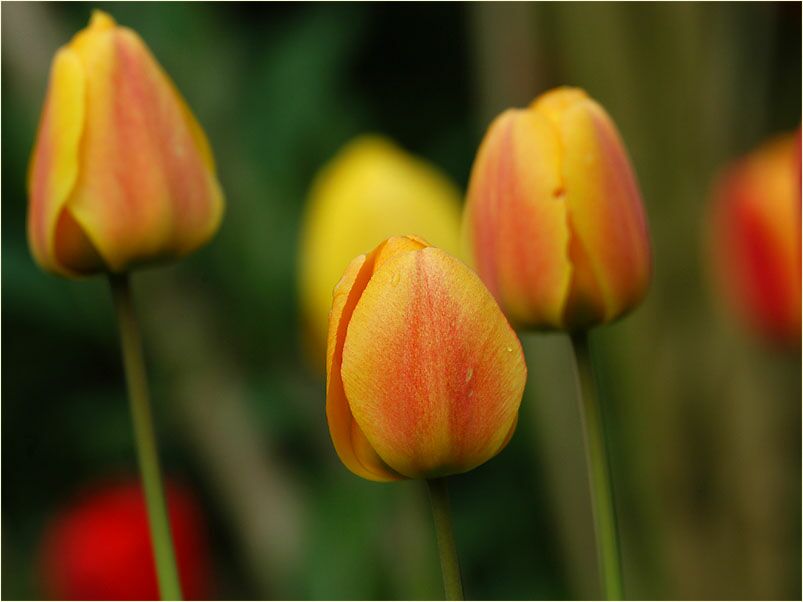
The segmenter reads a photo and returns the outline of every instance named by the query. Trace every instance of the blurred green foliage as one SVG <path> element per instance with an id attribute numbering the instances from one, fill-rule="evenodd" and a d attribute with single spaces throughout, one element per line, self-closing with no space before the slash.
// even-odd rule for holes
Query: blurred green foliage
<path id="1" fill-rule="evenodd" d="M 2 340 L 3 598 L 38 598 L 37 547 L 49 516 L 85 483 L 136 468 L 111 303 L 102 278 L 71 282 L 40 273 L 27 251 L 25 177 L 52 53 L 86 22 L 95 5 L 140 33 L 190 103 L 212 143 L 228 205 L 223 227 L 212 244 L 183 263 L 136 273 L 135 284 L 143 317 L 165 467 L 196 488 L 207 512 L 221 598 L 439 598 L 440 579 L 425 494 L 418 482 L 381 486 L 351 476 L 337 461 L 325 425 L 323 376 L 305 362 L 300 343 L 296 291 L 297 232 L 309 183 L 317 169 L 354 135 L 377 130 L 442 167 L 465 187 L 474 153 L 491 116 L 556 84 L 579 84 L 606 106 L 620 127 L 639 176 L 654 239 L 655 279 L 649 299 L 635 314 L 593 336 L 602 379 L 630 598 L 800 598 L 800 357 L 781 357 L 732 327 L 712 299 L 700 255 L 707 189 L 718 167 L 776 131 L 794 129 L 800 122 L 800 4 L 548 4 L 544 5 L 160 3 L 42 4 L 14 3 L 3 6 L 2 39 Z M 596 589 L 585 480 L 565 340 L 558 335 L 524 335 L 531 373 L 518 431 L 506 452 L 483 467 L 453 479 L 452 498 L 466 590 L 471 598 L 514 599 L 595 596 Z"/>

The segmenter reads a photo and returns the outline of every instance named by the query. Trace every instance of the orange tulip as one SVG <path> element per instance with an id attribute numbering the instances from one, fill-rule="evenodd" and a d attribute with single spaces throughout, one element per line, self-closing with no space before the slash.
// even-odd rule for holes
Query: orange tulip
<path id="1" fill-rule="evenodd" d="M 709 234 L 709 246 L 714 272 L 724 298 L 749 326 L 769 339 L 788 346 L 799 346 L 801 338 L 801 191 L 800 132 L 779 137 L 767 143 L 749 155 L 737 161 L 718 178 L 714 191 Z"/>
<path id="2" fill-rule="evenodd" d="M 49 87 L 29 171 L 28 236 L 33 256 L 44 269 L 69 277 L 106 271 L 123 272 L 134 265 L 183 256 L 207 242 L 219 227 L 225 203 L 216 177 L 212 155 L 205 135 L 171 82 L 135 31 L 118 26 L 108 14 L 95 10 L 89 26 L 58 51 L 52 63 Z"/>
<path id="3" fill-rule="evenodd" d="M 368 254 L 353 259 L 334 291 L 329 327 L 327 358 L 327 419 L 336 451 L 345 465 L 357 475 L 379 482 L 406 478 L 430 478 L 468 471 L 498 454 L 513 434 L 527 375 L 521 344 L 494 300 L 475 273 L 457 259 L 415 237 L 391 237 Z"/>
<path id="4" fill-rule="evenodd" d="M 616 319 L 637 305 L 646 294 L 651 274 L 651 255 L 648 229 L 636 179 L 615 125 L 603 108 L 579 89 L 559 88 L 537 98 L 528 109 L 510 109 L 499 116 L 491 125 L 481 145 L 472 170 L 463 232 L 480 275 L 513 322 L 524 327 L 581 330 Z"/>

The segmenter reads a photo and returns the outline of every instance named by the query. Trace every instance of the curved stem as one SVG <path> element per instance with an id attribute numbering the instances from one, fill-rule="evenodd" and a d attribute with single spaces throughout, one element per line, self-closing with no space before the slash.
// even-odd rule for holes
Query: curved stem
<path id="1" fill-rule="evenodd" d="M 143 485 L 161 597 L 164 600 L 181 600 L 181 593 L 159 465 L 158 453 L 150 406 L 148 387 L 139 328 L 136 318 L 128 274 L 109 276 L 110 283 L 119 326 L 124 367 L 127 383 L 139 465 Z"/>
<path id="2" fill-rule="evenodd" d="M 463 592 L 459 566 L 452 525 L 446 478 L 427 479 L 427 481 L 435 527 L 438 548 L 443 579 L 446 600 L 463 600 Z"/>
<path id="3" fill-rule="evenodd" d="M 571 338 L 576 362 L 576 374 L 588 470 L 600 576 L 606 598 L 610 600 L 623 600 L 623 588 L 618 537 L 612 486 L 601 411 L 593 373 L 593 369 L 586 332 L 574 333 Z"/>

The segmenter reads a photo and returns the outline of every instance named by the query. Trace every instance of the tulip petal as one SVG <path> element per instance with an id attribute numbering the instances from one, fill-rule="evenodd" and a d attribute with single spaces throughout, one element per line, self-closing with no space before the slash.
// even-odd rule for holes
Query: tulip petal
<path id="1" fill-rule="evenodd" d="M 362 254 L 351 262 L 342 278 L 335 288 L 330 316 L 327 352 L 327 377 L 326 414 L 332 440 L 336 451 L 343 464 L 358 476 L 375 481 L 393 481 L 401 478 L 385 465 L 372 449 L 354 420 L 346 398 L 340 373 L 343 345 L 346 335 L 346 330 L 354 308 L 373 271 L 373 257 L 368 262 Z"/>
<path id="2" fill-rule="evenodd" d="M 55 247 L 56 231 L 68 199 L 77 179 L 79 167 L 79 147 L 85 112 L 85 76 L 79 59 L 72 50 L 65 48 L 57 52 L 52 65 L 47 96 L 29 171 L 29 208 L 28 231 L 31 249 L 37 262 L 44 268 L 65 275 L 75 275 L 75 272 L 59 261 Z"/>
<path id="3" fill-rule="evenodd" d="M 427 247 L 422 250 L 395 254 L 378 266 L 354 309 L 343 348 L 342 380 L 353 417 L 378 455 L 394 470 L 410 478 L 424 478 L 467 471 L 492 457 L 506 441 L 516 419 L 527 373 L 520 343 L 493 298 L 474 272 L 439 248 Z"/>
<path id="4" fill-rule="evenodd" d="M 94 17 L 89 29 L 76 36 L 72 45 L 88 73 L 86 88 L 87 117 L 84 127 L 80 161 L 83 166 L 69 203 L 72 214 L 93 242 L 112 270 L 119 271 L 137 263 L 183 255 L 201 245 L 218 227 L 222 214 L 222 194 L 210 165 L 210 152 L 196 122 L 186 118 L 189 112 L 184 102 L 139 37 L 132 30 L 109 26 L 110 17 Z"/>
<path id="5" fill-rule="evenodd" d="M 518 413 L 517 413 L 512 424 L 509 429 L 507 434 L 497 450 L 495 454 L 499 453 L 508 445 L 514 434 L 518 424 Z"/>
<path id="6" fill-rule="evenodd" d="M 60 215 L 54 234 L 55 245 L 54 252 L 59 266 L 69 266 L 69 272 L 74 275 L 88 275 L 104 269 L 105 263 L 95 247 L 82 228 L 76 221 L 69 210 L 63 210 Z"/>
<path id="7" fill-rule="evenodd" d="M 329 329 L 327 351 L 327 420 L 336 450 L 343 463 L 358 476 L 377 481 L 391 481 L 403 478 L 390 468 L 379 456 L 368 441 L 353 417 L 344 390 L 340 370 L 344 343 L 349 322 L 360 297 L 373 274 L 384 262 L 398 254 L 421 249 L 427 246 L 426 242 L 416 236 L 390 237 L 367 256 L 361 255 L 351 262 L 334 290 Z"/>
<path id="8" fill-rule="evenodd" d="M 470 237 L 478 270 L 484 281 L 506 310 L 511 320 L 520 325 L 559 323 L 569 288 L 571 269 L 568 255 L 569 231 L 561 170 L 561 153 L 560 142 L 552 125 L 544 116 L 530 111 L 508 110 L 492 124 L 478 153 L 469 188 L 466 223 L 472 230 Z"/>
<path id="9" fill-rule="evenodd" d="M 533 104 L 533 109 L 551 120 L 565 148 L 572 150 L 563 154 L 562 167 L 571 236 L 569 250 L 573 271 L 570 299 L 567 305 L 573 315 L 564 317 L 564 321 L 579 327 L 612 320 L 640 302 L 647 290 L 651 269 L 651 257 L 648 232 L 639 189 L 624 146 L 614 125 L 603 109 L 580 90 L 567 88 L 543 96 Z"/>

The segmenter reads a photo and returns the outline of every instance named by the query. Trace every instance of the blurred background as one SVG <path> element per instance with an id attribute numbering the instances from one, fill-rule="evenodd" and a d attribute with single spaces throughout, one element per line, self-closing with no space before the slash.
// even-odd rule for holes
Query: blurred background
<path id="1" fill-rule="evenodd" d="M 71 282 L 42 273 L 32 261 L 25 237 L 27 167 L 54 51 L 87 23 L 92 7 L 102 8 L 140 33 L 190 104 L 211 140 L 229 207 L 221 230 L 210 246 L 176 265 L 137 271 L 134 282 L 141 311 L 164 469 L 196 497 L 206 524 L 214 598 L 428 599 L 441 597 L 440 575 L 426 494 L 418 481 L 382 486 L 355 477 L 341 465 L 331 444 L 324 414 L 324 374 L 303 350 L 296 254 L 305 201 L 316 171 L 355 135 L 377 131 L 438 166 L 464 191 L 474 154 L 491 117 L 558 84 L 580 85 L 605 106 L 620 128 L 640 180 L 654 243 L 655 277 L 647 301 L 633 314 L 592 334 L 609 432 L 628 598 L 797 598 L 801 596 L 801 354 L 776 351 L 741 329 L 721 309 L 701 255 L 707 196 L 717 169 L 775 133 L 798 128 L 801 112 L 801 4 L 392 4 L 6 3 L 2 11 L 2 345 L 2 598 L 29 599 L 44 596 L 40 547 L 56 513 L 90 485 L 137 472 L 111 300 L 103 278 Z M 467 595 L 472 598 L 504 599 L 596 597 L 598 590 L 588 495 L 568 342 L 561 334 L 527 334 L 522 336 L 531 372 L 517 434 L 503 454 L 475 471 L 452 479 L 452 503 Z"/>

